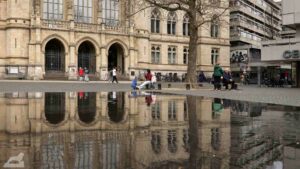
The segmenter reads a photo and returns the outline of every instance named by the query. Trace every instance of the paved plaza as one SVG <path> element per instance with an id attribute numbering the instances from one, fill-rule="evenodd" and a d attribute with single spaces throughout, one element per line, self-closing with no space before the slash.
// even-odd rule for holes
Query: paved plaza
<path id="1" fill-rule="evenodd" d="M 254 85 L 248 86 L 239 86 L 239 90 L 235 90 L 229 91 L 230 90 L 216 91 L 212 90 L 213 86 L 208 84 L 204 84 L 204 86 L 198 89 L 186 90 L 183 83 L 172 83 L 171 88 L 167 88 L 168 83 L 162 83 L 162 90 L 159 90 L 160 92 L 165 93 L 185 95 L 190 95 L 208 97 L 220 98 L 236 100 L 256 102 L 266 103 L 287 105 L 292 106 L 300 106 L 300 89 L 292 88 L 273 88 L 259 87 Z M 108 82 L 102 81 L 79 82 L 77 81 L 49 81 L 11 80 L 0 80 L 0 92 L 14 92 L 18 91 L 23 92 L 29 91 L 30 92 L 36 91 L 41 92 L 54 92 L 77 91 L 84 91 L 88 92 L 99 91 L 127 91 L 131 90 L 129 81 L 122 81 L 118 84 L 114 83 L 114 84 Z"/>

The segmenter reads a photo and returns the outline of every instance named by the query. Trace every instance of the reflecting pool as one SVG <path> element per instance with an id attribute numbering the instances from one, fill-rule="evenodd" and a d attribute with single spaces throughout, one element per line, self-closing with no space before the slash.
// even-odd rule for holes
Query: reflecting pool
<path id="1" fill-rule="evenodd" d="M 16 92 L 0 94 L 0 168 L 51 169 L 282 169 L 300 169 L 300 107 L 294 107 L 237 101 L 223 99 L 175 95 L 166 95 L 158 93 L 136 92 L 83 92 L 49 93 L 33 92 L 25 93 Z"/>

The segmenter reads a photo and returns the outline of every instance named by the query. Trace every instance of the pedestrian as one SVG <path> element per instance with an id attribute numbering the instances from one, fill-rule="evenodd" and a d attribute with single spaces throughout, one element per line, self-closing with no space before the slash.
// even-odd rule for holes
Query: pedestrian
<path id="1" fill-rule="evenodd" d="M 199 83 L 207 81 L 206 80 L 206 78 L 203 72 L 204 71 L 201 71 L 198 76 L 198 81 Z"/>
<path id="2" fill-rule="evenodd" d="M 241 72 L 240 78 L 241 84 L 243 84 L 244 86 L 245 82 L 245 75 L 242 73 Z"/>
<path id="3" fill-rule="evenodd" d="M 228 86 L 230 83 L 231 87 L 230 90 L 231 88 L 231 90 L 235 88 L 235 83 L 233 79 L 232 78 L 231 73 L 227 70 L 225 70 L 223 74 L 223 85 L 224 85 L 226 90 L 228 90 Z"/>
<path id="4" fill-rule="evenodd" d="M 87 82 L 89 81 L 89 78 L 88 73 L 89 75 L 89 71 L 85 66 L 84 71 L 84 81 Z"/>
<path id="5" fill-rule="evenodd" d="M 145 77 L 145 83 L 144 81 L 141 85 L 137 86 L 138 89 L 142 89 L 147 85 L 151 84 L 152 75 L 150 69 L 148 69 L 146 74 L 144 75 Z"/>
<path id="6" fill-rule="evenodd" d="M 131 88 L 134 90 L 138 89 L 137 88 L 137 77 L 135 76 L 131 83 Z"/>
<path id="7" fill-rule="evenodd" d="M 156 89 L 157 78 L 155 72 L 153 76 L 152 74 L 151 83 L 151 87 L 152 89 Z"/>
<path id="8" fill-rule="evenodd" d="M 83 81 L 84 71 L 81 66 L 80 68 L 79 66 L 78 76 L 79 74 L 79 80 L 82 81 Z"/>
<path id="9" fill-rule="evenodd" d="M 117 84 L 118 83 L 117 76 L 117 71 L 115 66 L 112 71 L 112 82 L 113 84 L 115 80 Z"/>
<path id="10" fill-rule="evenodd" d="M 214 71 L 213 75 L 214 81 L 214 90 L 221 90 L 221 80 L 223 77 L 223 71 L 219 64 L 220 63 L 216 63 L 216 65 L 214 67 Z"/>

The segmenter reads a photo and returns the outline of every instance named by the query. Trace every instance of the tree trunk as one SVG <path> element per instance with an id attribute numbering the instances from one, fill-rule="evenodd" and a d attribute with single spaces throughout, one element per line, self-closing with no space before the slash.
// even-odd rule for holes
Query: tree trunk
<path id="1" fill-rule="evenodd" d="M 189 28 L 190 34 L 189 50 L 188 63 L 187 74 L 187 78 L 186 82 L 190 84 L 192 88 L 196 88 L 198 85 L 197 86 L 196 72 L 197 54 L 197 49 L 198 35 L 197 16 L 197 12 L 195 8 L 196 4 L 195 5 L 195 1 L 190 1 L 190 9 L 191 13 L 190 20 L 190 30 Z"/>
<path id="2" fill-rule="evenodd" d="M 198 126 L 197 109 L 197 97 L 193 96 L 187 96 L 188 113 L 189 125 L 189 138 L 190 150 L 190 154 L 188 168 L 191 169 L 196 169 L 201 168 L 201 164 L 198 163 L 200 162 L 199 159 L 199 151 L 202 151 L 197 147 L 199 147 L 198 142 L 199 142 L 198 131 Z"/>

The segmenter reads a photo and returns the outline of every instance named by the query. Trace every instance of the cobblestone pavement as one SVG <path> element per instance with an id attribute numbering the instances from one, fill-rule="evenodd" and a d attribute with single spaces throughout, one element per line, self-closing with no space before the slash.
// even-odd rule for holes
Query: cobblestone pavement
<path id="1" fill-rule="evenodd" d="M 246 101 L 267 103 L 287 105 L 294 106 L 300 106 L 300 89 L 290 88 L 269 88 L 253 86 L 241 86 L 239 90 L 224 91 L 213 91 L 211 85 L 205 85 L 199 89 L 184 90 L 184 84 L 174 84 L 171 88 L 166 88 L 168 84 L 162 84 L 162 93 L 167 93 L 185 95 L 189 95 L 209 97 L 221 98 Z M 76 91 L 85 91 L 89 92 L 94 91 L 130 91 L 130 82 L 123 81 L 118 84 L 112 84 L 107 82 L 99 81 L 86 82 L 70 81 L 33 81 L 21 80 L 23 81 L 15 80 L 0 80 L 0 92 L 32 91 L 46 92 L 53 92 Z"/>

